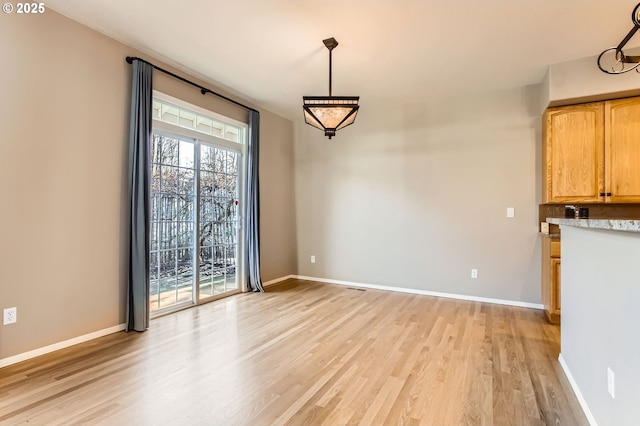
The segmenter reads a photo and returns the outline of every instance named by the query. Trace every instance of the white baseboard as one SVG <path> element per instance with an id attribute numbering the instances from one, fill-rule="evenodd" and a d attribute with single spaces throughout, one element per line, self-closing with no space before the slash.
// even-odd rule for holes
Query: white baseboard
<path id="1" fill-rule="evenodd" d="M 98 331 L 97 331 L 80 336 L 30 351 L 6 358 L 0 359 L 0 368 L 14 364 L 62 349 L 81 343 L 107 335 L 127 329 L 126 328 L 126 324 L 122 324 Z"/>
<path id="2" fill-rule="evenodd" d="M 576 396 L 585 415 L 591 426 L 597 426 L 597 423 L 587 404 L 587 403 L 582 394 L 569 369 L 561 353 L 558 358 L 560 364 L 562 369 L 570 384 Z"/>
<path id="3" fill-rule="evenodd" d="M 541 304 L 490 298 L 431 291 L 416 289 L 370 284 L 351 282 L 339 280 L 321 278 L 296 275 L 292 275 L 291 278 L 341 285 L 380 290 L 391 291 L 414 294 L 431 296 L 455 299 L 504 305 L 537 309 L 541 310 L 545 307 Z"/>
<path id="4" fill-rule="evenodd" d="M 265 287 L 270 286 L 287 280 L 290 279 L 296 278 L 296 275 L 289 275 L 282 277 L 278 278 L 265 282 L 262 283 L 264 288 Z"/>

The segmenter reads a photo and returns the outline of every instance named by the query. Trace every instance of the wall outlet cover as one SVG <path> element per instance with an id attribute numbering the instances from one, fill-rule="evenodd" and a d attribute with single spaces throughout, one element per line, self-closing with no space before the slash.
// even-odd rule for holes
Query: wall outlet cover
<path id="1" fill-rule="evenodd" d="M 17 310 L 16 306 L 11 308 L 5 308 L 3 311 L 3 325 L 7 325 L 12 324 L 17 322 Z"/>
<path id="2" fill-rule="evenodd" d="M 540 228 L 541 233 L 546 234 L 548 235 L 550 231 L 549 223 L 545 222 L 541 222 L 541 230 Z"/>
<path id="3" fill-rule="evenodd" d="M 607 380 L 608 392 L 613 400 L 614 398 L 615 400 L 615 376 L 613 371 L 608 367 L 607 368 Z"/>

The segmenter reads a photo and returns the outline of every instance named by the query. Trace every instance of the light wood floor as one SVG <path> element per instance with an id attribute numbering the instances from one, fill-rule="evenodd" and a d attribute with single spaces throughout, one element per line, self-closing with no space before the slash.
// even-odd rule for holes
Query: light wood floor
<path id="1" fill-rule="evenodd" d="M 271 287 L 263 294 L 242 294 L 151 321 L 151 329 L 144 333 L 117 333 L 0 370 L 0 424 L 64 425 L 81 424 L 130 425 L 258 425 L 284 424 L 445 425 L 588 425 L 558 364 L 559 328 L 545 322 L 542 311 L 373 290 L 364 291 L 338 286 L 293 280 Z"/>

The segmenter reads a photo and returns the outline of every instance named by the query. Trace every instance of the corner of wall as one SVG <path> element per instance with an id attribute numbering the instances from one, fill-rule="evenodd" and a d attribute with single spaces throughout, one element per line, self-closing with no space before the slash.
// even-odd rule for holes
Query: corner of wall
<path id="1" fill-rule="evenodd" d="M 538 94 L 538 112 L 541 116 L 549 105 L 550 101 L 550 81 L 551 67 L 547 67 L 544 78 L 539 85 Z"/>
<path id="2" fill-rule="evenodd" d="M 590 409 L 569 368 L 561 352 L 558 359 L 560 366 L 568 381 L 587 419 L 592 426 L 597 426 L 597 423 Z"/>

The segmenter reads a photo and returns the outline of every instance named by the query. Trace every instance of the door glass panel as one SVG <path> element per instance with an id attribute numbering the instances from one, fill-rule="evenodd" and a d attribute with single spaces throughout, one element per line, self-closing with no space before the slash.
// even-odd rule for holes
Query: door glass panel
<path id="1" fill-rule="evenodd" d="M 234 150 L 209 145 L 186 138 L 168 136 L 153 133 L 151 150 L 150 239 L 150 313 L 175 309 L 190 303 L 197 303 L 196 297 L 199 293 L 199 300 L 240 289 L 237 277 L 239 221 L 239 162 L 242 156 Z"/>
<path id="2" fill-rule="evenodd" d="M 194 280 L 193 261 L 193 244 L 194 224 L 193 207 L 195 200 L 193 187 L 195 174 L 194 161 L 195 143 L 190 141 L 154 134 L 152 140 L 151 154 L 152 164 L 151 170 L 150 255 L 150 312 L 170 307 L 176 304 L 193 300 L 193 284 Z"/>
<path id="3" fill-rule="evenodd" d="M 200 149 L 200 236 L 199 240 L 200 262 L 200 297 L 204 298 L 240 288 L 235 276 L 237 250 L 235 244 L 237 240 L 238 229 L 238 211 L 237 207 L 238 193 L 237 187 L 238 173 L 237 161 L 239 157 L 237 153 L 226 149 L 201 144 Z"/>

